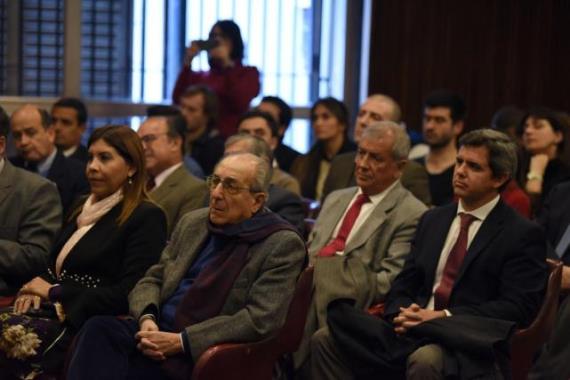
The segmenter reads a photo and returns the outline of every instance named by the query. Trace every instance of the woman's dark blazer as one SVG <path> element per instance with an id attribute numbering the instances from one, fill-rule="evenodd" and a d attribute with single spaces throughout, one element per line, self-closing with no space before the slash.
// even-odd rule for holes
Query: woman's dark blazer
<path id="1" fill-rule="evenodd" d="M 317 182 L 319 176 L 320 164 L 320 160 L 326 160 L 324 153 L 324 144 L 318 140 L 313 146 L 309 152 L 296 158 L 291 167 L 290 173 L 295 177 L 296 177 L 300 184 L 302 196 L 308 198 L 315 199 Z M 357 145 L 345 137 L 342 146 L 336 155 L 357 150 Z"/>
<path id="2" fill-rule="evenodd" d="M 166 242 L 167 224 L 164 212 L 157 206 L 149 202 L 145 201 L 135 208 L 127 220 L 119 227 L 116 221 L 121 211 L 122 201 L 101 218 L 77 243 L 69 253 L 62 265 L 60 279 L 56 278 L 55 264 L 57 256 L 66 242 L 77 229 L 75 218 L 64 226 L 54 247 L 47 273 L 42 276 L 48 282 L 61 285 L 60 301 L 66 315 L 66 320 L 73 328 L 78 328 L 90 317 L 96 315 L 119 315 L 128 313 L 128 294 L 149 267 L 157 262 Z"/>

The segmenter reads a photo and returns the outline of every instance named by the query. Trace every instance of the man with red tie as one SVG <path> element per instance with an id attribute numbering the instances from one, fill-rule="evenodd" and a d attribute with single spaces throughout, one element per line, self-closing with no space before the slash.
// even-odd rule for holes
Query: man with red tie
<path id="1" fill-rule="evenodd" d="M 309 343 L 315 332 L 323 330 L 326 335 L 326 308 L 328 303 L 336 298 L 350 297 L 357 300 L 357 306 L 364 310 L 374 303 L 383 302 L 393 280 L 402 269 L 404 261 L 410 250 L 410 243 L 420 217 L 426 210 L 426 206 L 402 186 L 399 180 L 410 149 L 410 141 L 405 129 L 392 121 L 383 121 L 371 125 L 363 131 L 354 161 L 357 186 L 333 192 L 327 197 L 314 228 L 309 238 L 309 256 L 315 267 L 313 301 L 305 327 L 305 338 L 294 358 L 296 367 L 301 367 L 304 374 L 310 366 L 308 358 Z"/>
<path id="2" fill-rule="evenodd" d="M 402 271 L 396 278 L 386 299 L 383 319 L 369 317 L 341 302 L 330 305 L 328 322 L 333 338 L 316 341 L 312 348 L 314 378 L 340 378 L 345 379 L 366 377 L 373 373 L 384 373 L 385 378 L 442 379 L 452 375 L 462 378 L 493 375 L 498 370 L 491 352 L 489 357 L 477 356 L 480 349 L 469 345 L 474 341 L 481 343 L 481 353 L 504 333 L 503 345 L 507 347 L 506 339 L 515 326 L 520 328 L 530 325 L 540 306 L 547 276 L 545 237 L 538 226 L 522 217 L 500 199 L 499 192 L 509 181 L 516 169 L 516 147 L 508 138 L 493 130 L 483 129 L 470 132 L 461 138 L 453 176 L 453 189 L 460 202 L 429 210 L 421 219 L 412 243 L 412 248 Z"/>

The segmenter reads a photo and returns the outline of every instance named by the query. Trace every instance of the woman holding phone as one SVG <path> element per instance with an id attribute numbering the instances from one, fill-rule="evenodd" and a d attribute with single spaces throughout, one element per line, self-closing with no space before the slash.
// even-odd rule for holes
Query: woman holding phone
<path id="1" fill-rule="evenodd" d="M 200 40 L 192 41 L 186 52 L 183 68 L 178 77 L 172 95 L 174 104 L 179 104 L 181 95 L 189 86 L 200 84 L 207 85 L 218 97 L 220 112 L 218 127 L 219 132 L 224 139 L 237 132 L 237 122 L 240 116 L 248 110 L 251 100 L 258 94 L 260 89 L 259 72 L 255 67 L 242 65 L 242 60 L 244 56 L 244 45 L 239 27 L 233 20 L 223 20 L 215 23 L 210 32 L 208 40 Z M 200 51 L 207 51 L 210 71 L 194 71 L 191 66 L 193 60 Z"/>

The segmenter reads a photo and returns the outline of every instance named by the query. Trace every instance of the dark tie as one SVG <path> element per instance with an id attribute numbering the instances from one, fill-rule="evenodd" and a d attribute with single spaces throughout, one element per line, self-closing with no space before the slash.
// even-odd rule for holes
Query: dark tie
<path id="1" fill-rule="evenodd" d="M 335 255 L 337 251 L 344 251 L 346 240 L 354 224 L 360 213 L 362 205 L 370 201 L 369 196 L 360 193 L 346 214 L 342 222 L 341 226 L 335 239 L 325 246 L 319 251 L 319 256 L 324 257 L 329 257 Z"/>
<path id="2" fill-rule="evenodd" d="M 459 235 L 455 243 L 450 252 L 445 265 L 441 281 L 434 294 L 434 298 L 435 310 L 441 310 L 447 307 L 449 299 L 455 280 L 463 262 L 467 251 L 468 233 L 469 228 L 472 222 L 478 219 L 474 216 L 469 214 L 460 213 L 460 230 Z"/>
<path id="3" fill-rule="evenodd" d="M 155 181 L 153 177 L 149 177 L 146 183 L 146 191 L 148 192 L 152 191 L 155 187 L 156 185 Z"/>

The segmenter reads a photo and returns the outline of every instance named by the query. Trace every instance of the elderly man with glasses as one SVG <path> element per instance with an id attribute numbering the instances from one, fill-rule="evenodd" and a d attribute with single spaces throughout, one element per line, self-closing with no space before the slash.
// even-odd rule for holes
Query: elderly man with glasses
<path id="1" fill-rule="evenodd" d="M 158 264 L 151 267 L 129 296 L 131 319 L 119 319 L 108 317 L 96 317 L 87 322 L 77 338 L 77 347 L 70 364 L 67 379 L 186 379 L 193 364 L 203 352 L 213 345 L 224 342 L 247 342 L 261 340 L 273 334 L 283 325 L 298 275 L 307 257 L 304 242 L 292 226 L 264 207 L 270 176 L 270 168 L 266 160 L 248 153 L 239 153 L 223 158 L 207 181 L 210 192 L 209 208 L 187 213 L 178 224 Z"/>

